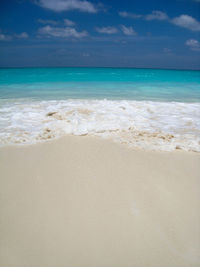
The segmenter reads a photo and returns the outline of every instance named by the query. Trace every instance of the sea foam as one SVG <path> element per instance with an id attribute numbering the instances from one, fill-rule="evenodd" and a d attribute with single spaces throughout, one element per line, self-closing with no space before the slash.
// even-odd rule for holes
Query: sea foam
<path id="1" fill-rule="evenodd" d="M 0 104 L 0 141 L 1 145 L 16 144 L 31 144 L 61 137 L 68 134 L 79 135 L 89 135 L 100 136 L 106 138 L 111 138 L 115 141 L 137 148 L 141 148 L 151 150 L 161 150 L 170 151 L 176 149 L 183 149 L 183 150 L 200 152 L 200 103 L 157 102 L 150 101 L 104 100 L 84 100 L 42 101 L 14 100 L 9 102 L 2 100 Z"/>

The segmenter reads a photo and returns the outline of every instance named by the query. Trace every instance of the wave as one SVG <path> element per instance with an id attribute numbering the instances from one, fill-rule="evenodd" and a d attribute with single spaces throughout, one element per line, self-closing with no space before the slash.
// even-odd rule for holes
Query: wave
<path id="1" fill-rule="evenodd" d="M 141 148 L 151 150 L 160 150 L 169 151 L 177 149 L 200 152 L 200 103 L 159 102 L 148 101 L 106 100 L 91 100 L 33 101 L 14 100 L 10 101 L 2 101 L 0 104 L 0 145 L 21 144 L 31 144 L 61 137 L 67 134 L 80 135 L 89 135 L 100 136 L 104 138 L 111 138 L 115 141 L 137 148 Z"/>

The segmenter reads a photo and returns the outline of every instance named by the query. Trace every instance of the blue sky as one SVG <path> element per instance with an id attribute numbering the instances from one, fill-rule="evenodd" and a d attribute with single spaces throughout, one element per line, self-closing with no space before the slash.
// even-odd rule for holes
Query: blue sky
<path id="1" fill-rule="evenodd" d="M 141 0 L 137 1 L 131 0 L 113 0 L 107 1 L 101 0 L 1 0 L 0 5 L 0 67 L 62 66 L 134 67 L 145 68 L 163 68 L 200 69 L 200 0 Z"/>

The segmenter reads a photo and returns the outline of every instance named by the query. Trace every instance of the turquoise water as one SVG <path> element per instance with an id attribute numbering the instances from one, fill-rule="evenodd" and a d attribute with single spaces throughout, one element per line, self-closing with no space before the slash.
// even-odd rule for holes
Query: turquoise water
<path id="1" fill-rule="evenodd" d="M 191 71 L 144 69 L 95 68 L 13 68 L 11 69 L 0 69 L 0 145 L 21 144 L 31 144 L 61 137 L 67 134 L 100 136 L 104 138 L 110 138 L 116 141 L 136 148 L 171 151 L 177 149 L 200 152 L 200 71 Z"/>
<path id="2" fill-rule="evenodd" d="M 0 69 L 0 99 L 11 99 L 28 98 L 39 100 L 54 100 L 77 99 L 104 99 L 119 100 L 121 99 L 132 100 L 170 101 L 185 102 L 200 102 L 200 71 L 161 70 L 155 69 L 97 68 L 9 68 L 5 69 Z"/>

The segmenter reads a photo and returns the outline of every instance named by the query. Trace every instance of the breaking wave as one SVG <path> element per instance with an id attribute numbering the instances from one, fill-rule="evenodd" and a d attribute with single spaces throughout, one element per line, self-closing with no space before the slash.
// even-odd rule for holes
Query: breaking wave
<path id="1" fill-rule="evenodd" d="M 111 138 L 116 141 L 137 148 L 141 148 L 151 150 L 162 150 L 169 151 L 177 149 L 200 152 L 200 103 L 157 102 L 150 101 L 104 100 L 90 100 L 36 101 L 25 101 L 21 100 L 8 102 L 2 100 L 0 103 L 0 141 L 1 145 L 17 144 L 31 144 L 61 137 L 68 134 L 79 135 L 89 135 L 100 136 L 106 138 Z"/>

